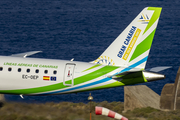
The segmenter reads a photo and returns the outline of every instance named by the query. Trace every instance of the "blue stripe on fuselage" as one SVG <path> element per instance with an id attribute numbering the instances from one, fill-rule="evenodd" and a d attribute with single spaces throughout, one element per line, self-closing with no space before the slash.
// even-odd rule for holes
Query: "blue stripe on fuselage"
<path id="1" fill-rule="evenodd" d="M 63 90 L 61 90 L 53 92 L 46 93 L 42 93 L 42 95 L 47 94 L 53 94 L 57 93 L 70 91 L 73 90 L 80 89 L 86 87 L 92 86 L 95 85 L 106 82 L 112 79 L 110 78 L 104 78 L 106 79 L 101 79 L 101 80 L 90 83 L 83 85 L 75 87 L 75 86 L 71 88 Z"/>
<path id="2" fill-rule="evenodd" d="M 42 93 L 41 95 L 49 94 L 53 94 L 57 93 L 66 92 L 73 90 L 75 90 L 83 88 L 88 87 L 102 83 L 106 82 L 111 80 L 113 78 L 107 78 L 109 77 L 103 79 L 90 83 L 88 83 L 84 85 L 78 86 L 77 87 L 75 86 L 64 90 L 54 91 L 55 92 Z M 146 56 L 146 57 L 132 65 L 127 68 L 123 69 L 120 73 L 131 70 L 133 68 L 134 68 L 139 65 L 146 61 L 147 61 L 148 56 Z"/>
<path id="3" fill-rule="evenodd" d="M 148 56 L 146 56 L 146 57 L 132 65 L 126 68 L 119 72 L 120 73 L 128 71 L 132 69 L 133 68 L 134 68 L 139 65 L 145 62 L 146 61 L 147 61 Z"/>

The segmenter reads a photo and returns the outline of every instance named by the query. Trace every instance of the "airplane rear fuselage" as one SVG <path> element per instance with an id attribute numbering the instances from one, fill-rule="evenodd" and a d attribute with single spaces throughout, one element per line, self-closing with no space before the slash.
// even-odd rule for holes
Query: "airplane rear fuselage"
<path id="1" fill-rule="evenodd" d="M 28 58 L 1 56 L 0 59 L 0 93 L 15 94 L 35 95 L 58 94 L 91 90 L 100 89 L 112 87 L 122 86 L 130 84 L 134 84 L 138 83 L 147 82 L 143 75 L 136 78 L 126 79 L 126 83 L 121 80 L 113 79 L 111 76 L 127 68 L 122 67 L 112 66 L 105 66 L 103 65 L 90 63 L 73 61 L 57 60 L 48 59 Z"/>

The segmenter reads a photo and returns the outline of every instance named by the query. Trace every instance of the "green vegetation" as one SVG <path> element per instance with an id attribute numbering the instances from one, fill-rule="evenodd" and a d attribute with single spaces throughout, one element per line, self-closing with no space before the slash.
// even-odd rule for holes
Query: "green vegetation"
<path id="1" fill-rule="evenodd" d="M 4 103 L 4 104 L 0 109 L 0 120 L 89 120 L 89 118 L 90 104 L 65 102 L 56 103 L 50 102 L 52 103 L 48 103 L 42 104 L 43 103 L 36 104 L 30 103 L 32 104 L 24 103 Z M 122 102 L 113 102 L 109 103 L 106 101 L 105 101 L 98 103 L 92 102 L 92 120 L 112 120 L 114 119 L 108 117 L 99 115 L 95 115 L 95 106 L 101 106 L 112 110 L 121 114 L 126 117 L 130 120 L 180 120 L 180 110 L 172 111 L 162 111 L 155 109 L 149 107 L 140 109 L 138 108 L 132 111 L 127 111 L 126 113 L 122 113 L 123 109 L 124 111 L 124 106 Z"/>

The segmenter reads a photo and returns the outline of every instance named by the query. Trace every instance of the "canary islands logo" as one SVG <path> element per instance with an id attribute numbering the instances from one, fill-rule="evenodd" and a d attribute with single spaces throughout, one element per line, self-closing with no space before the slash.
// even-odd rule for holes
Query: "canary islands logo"
<path id="1" fill-rule="evenodd" d="M 138 22 L 141 22 L 143 24 L 148 24 L 150 20 L 147 14 L 145 15 L 142 13 L 141 17 L 140 17 Z"/>
<path id="2" fill-rule="evenodd" d="M 100 56 L 98 59 L 93 62 L 93 63 L 106 65 L 110 65 L 114 66 L 115 64 L 113 60 L 109 57 L 105 56 Z"/>

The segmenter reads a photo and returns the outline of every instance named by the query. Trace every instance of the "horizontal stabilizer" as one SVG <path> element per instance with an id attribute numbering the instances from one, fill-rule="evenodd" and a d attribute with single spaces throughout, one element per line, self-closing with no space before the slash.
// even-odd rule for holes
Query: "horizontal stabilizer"
<path id="1" fill-rule="evenodd" d="M 173 67 L 171 66 L 161 66 L 157 67 L 154 67 L 146 70 L 153 72 L 159 72 Z"/>
<path id="2" fill-rule="evenodd" d="M 43 51 L 31 51 L 29 52 L 21 53 L 17 54 L 13 54 L 10 56 L 15 57 L 22 57 L 26 58 L 26 56 L 29 56 Z"/>

